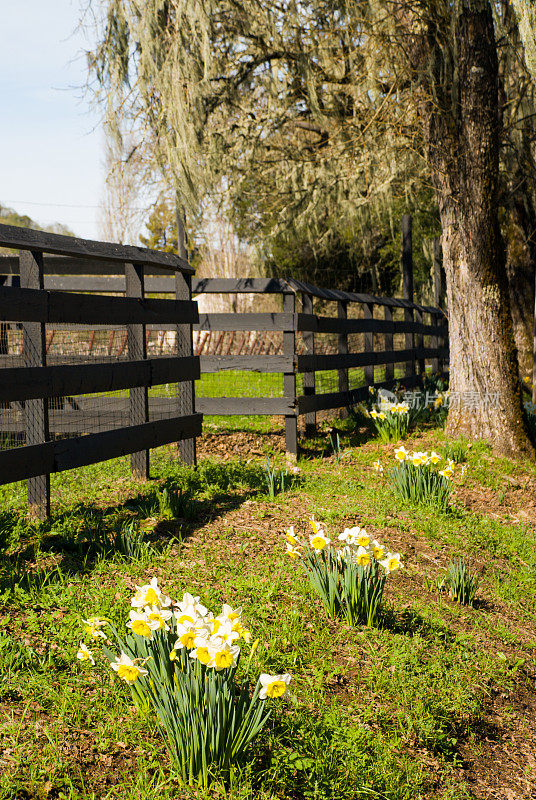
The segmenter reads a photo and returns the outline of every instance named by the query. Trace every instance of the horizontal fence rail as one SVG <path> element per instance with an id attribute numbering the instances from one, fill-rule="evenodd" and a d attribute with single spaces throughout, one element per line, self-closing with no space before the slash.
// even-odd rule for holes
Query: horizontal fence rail
<path id="1" fill-rule="evenodd" d="M 130 454 L 132 474 L 140 480 L 149 476 L 149 450 L 164 444 L 195 441 L 202 428 L 202 415 L 196 412 L 187 390 L 200 375 L 200 362 L 191 349 L 191 325 L 199 321 L 197 305 L 191 298 L 191 266 L 178 256 L 135 247 L 86 240 L 0 225 L 0 246 L 18 248 L 18 256 L 0 257 L 0 436 L 23 436 L 23 443 L 10 439 L 0 452 L 0 484 L 27 478 L 30 514 L 42 519 L 50 512 L 50 474 Z M 50 326 L 74 327 L 80 330 L 123 327 L 126 336 L 119 357 L 95 358 L 85 364 L 81 354 L 47 357 L 54 331 Z M 146 335 L 148 326 L 174 330 L 174 352 L 158 357 L 147 358 Z M 157 270 L 169 277 L 166 288 L 174 294 L 173 299 L 146 298 L 145 273 Z M 122 296 L 80 292 L 99 290 L 103 278 L 95 268 L 96 263 L 103 270 L 123 271 Z M 162 385 L 175 387 L 163 409 L 149 402 L 148 388 Z M 73 262 L 73 274 L 56 281 L 45 275 L 46 265 L 67 272 Z M 10 336 L 13 330 L 18 337 L 19 349 L 15 354 L 10 348 Z M 109 396 L 109 392 L 128 391 L 125 398 Z M 79 278 L 83 272 L 92 277 Z"/>

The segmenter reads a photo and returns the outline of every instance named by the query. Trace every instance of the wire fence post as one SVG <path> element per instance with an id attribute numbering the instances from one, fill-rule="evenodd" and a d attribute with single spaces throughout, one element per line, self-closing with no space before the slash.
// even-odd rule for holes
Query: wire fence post
<path id="1" fill-rule="evenodd" d="M 289 373 L 284 373 L 283 385 L 285 399 L 292 400 L 296 413 L 289 415 L 285 415 L 285 436 L 287 461 L 293 464 L 297 462 L 298 449 L 297 424 L 296 371 Z M 295 326 L 293 325 L 292 330 L 283 331 L 283 355 L 296 360 L 296 341 Z M 296 302 L 295 293 L 283 293 L 283 312 L 292 315 L 294 320 L 296 306 Z"/>
<path id="2" fill-rule="evenodd" d="M 138 386 L 129 389 L 129 425 L 136 425 L 144 424 L 149 421 L 148 390 L 146 386 Z M 129 324 L 127 328 L 127 344 L 129 360 L 143 360 L 147 359 L 146 338 L 146 324 Z M 144 265 L 125 262 L 126 297 L 144 299 Z M 137 480 L 149 480 L 149 450 L 142 450 L 131 454 L 131 473 Z"/>
<path id="3" fill-rule="evenodd" d="M 420 355 L 419 350 L 422 351 L 424 344 L 424 337 L 422 331 L 415 333 L 414 337 L 415 347 L 417 351 L 416 355 L 417 357 L 418 372 L 421 377 L 425 374 L 425 361 L 424 356 Z M 414 318 L 416 323 L 422 325 L 423 323 L 423 312 L 418 308 L 414 308 Z"/>
<path id="4" fill-rule="evenodd" d="M 349 393 L 349 372 L 348 368 L 343 368 L 338 370 L 338 386 L 339 392 L 344 392 Z M 338 337 L 338 355 L 348 355 L 349 351 L 348 338 L 348 332 L 339 332 Z M 348 302 L 339 300 L 337 303 L 337 315 L 339 320 L 347 321 L 348 317 Z M 341 419 L 348 417 L 348 408 L 346 407 L 341 410 Z"/>
<path id="5" fill-rule="evenodd" d="M 188 256 L 186 240 L 186 221 L 185 212 L 177 192 L 176 202 L 177 252 L 180 258 L 188 262 Z M 194 413 L 195 405 L 195 381 L 187 381 L 178 383 L 179 415 L 190 415 Z M 193 328 L 191 324 L 178 324 L 176 334 L 176 352 L 179 357 L 193 357 Z M 192 291 L 191 276 L 178 271 L 175 275 L 175 292 L 176 300 L 192 300 Z M 179 457 L 184 464 L 195 467 L 197 463 L 196 439 L 182 439 L 179 444 Z"/>
<path id="6" fill-rule="evenodd" d="M 303 373 L 303 382 L 304 396 L 308 397 L 316 394 L 316 376 L 314 371 Z M 316 433 L 316 411 L 305 413 L 305 436 L 314 436 Z M 313 331 L 305 331 L 302 333 L 305 352 L 314 356 L 315 350 L 315 336 Z M 309 315 L 313 315 L 313 299 L 311 295 L 302 293 L 302 313 Z"/>
<path id="7" fill-rule="evenodd" d="M 50 439 L 49 428 L 48 399 L 27 399 L 24 404 L 25 418 L 26 445 L 34 445 L 46 442 Z M 23 330 L 23 354 L 25 367 L 46 367 L 46 324 L 41 322 L 24 322 L 22 326 Z M 28 478 L 27 485 L 29 517 L 42 520 L 50 515 L 50 474 Z M 42 252 L 21 250 L 19 254 L 20 284 L 22 288 L 43 290 L 44 286 L 44 264 Z"/>
<path id="8" fill-rule="evenodd" d="M 195 399 L 195 381 L 183 381 L 178 384 L 179 414 L 183 416 L 188 416 L 194 413 Z M 179 357 L 193 357 L 193 324 L 178 324 L 176 332 L 176 352 Z M 197 462 L 196 445 L 196 438 L 181 440 L 179 444 L 179 453 L 181 461 L 186 465 L 195 466 Z M 175 292 L 177 300 L 186 300 L 191 301 L 192 296 L 191 287 L 191 276 L 177 271 L 175 278 Z"/>
<path id="9" fill-rule="evenodd" d="M 408 214 L 402 215 L 402 285 L 403 299 L 413 303 L 414 294 L 413 273 L 412 248 L 412 217 Z M 405 362 L 405 377 L 411 377 L 415 375 L 415 353 L 413 360 Z M 405 332 L 405 350 L 414 350 L 414 335 L 410 332 Z M 413 308 L 404 307 L 404 321 L 410 323 L 414 321 L 414 317 Z"/>
<path id="10" fill-rule="evenodd" d="M 374 350 L 374 345 L 373 332 L 371 331 L 365 331 L 364 336 L 364 352 L 372 354 Z M 375 381 L 375 373 L 373 364 L 367 364 L 364 369 L 365 383 L 369 386 L 373 385 Z M 363 303 L 363 316 L 365 320 L 373 320 L 374 308 L 372 303 Z"/>
<path id="11" fill-rule="evenodd" d="M 7 355 L 9 351 L 8 350 L 8 327 L 6 322 L 0 322 L 0 355 Z M 8 275 L 0 275 L 0 287 L 7 284 L 8 279 Z"/>
<path id="12" fill-rule="evenodd" d="M 394 351 L 394 340 L 393 331 L 391 327 L 391 330 L 384 333 L 384 350 L 389 353 Z M 385 381 L 394 381 L 394 362 L 385 363 L 384 378 Z M 393 314 L 392 307 L 388 305 L 384 305 L 384 321 L 392 327 L 393 320 Z"/>

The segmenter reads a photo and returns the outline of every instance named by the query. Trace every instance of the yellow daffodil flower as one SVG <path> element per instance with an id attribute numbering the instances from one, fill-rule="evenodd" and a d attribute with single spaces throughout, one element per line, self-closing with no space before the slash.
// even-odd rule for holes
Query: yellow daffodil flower
<path id="1" fill-rule="evenodd" d="M 80 642 L 79 647 L 77 654 L 77 659 L 83 661 L 90 661 L 92 665 L 95 665 L 95 661 L 93 656 L 91 652 L 83 642 Z"/>
<path id="2" fill-rule="evenodd" d="M 242 606 L 235 609 L 231 606 L 227 604 L 223 604 L 222 613 L 222 618 L 228 620 L 232 622 L 240 618 L 242 611 Z"/>
<path id="3" fill-rule="evenodd" d="M 261 685 L 261 689 L 259 694 L 259 698 L 264 701 L 267 697 L 274 698 L 281 698 L 286 694 L 288 686 L 291 680 L 291 676 L 288 674 L 277 675 L 273 676 L 266 674 L 261 674 L 259 681 Z"/>
<path id="4" fill-rule="evenodd" d="M 229 643 L 225 642 L 221 648 L 215 650 L 213 657 L 214 666 L 217 672 L 230 667 L 236 666 L 237 661 L 240 651 L 240 647 L 236 645 L 230 645 Z"/>
<path id="5" fill-rule="evenodd" d="M 360 546 L 355 556 L 355 561 L 359 566 L 364 567 L 368 566 L 370 562 L 370 553 L 362 546 Z"/>
<path id="6" fill-rule="evenodd" d="M 191 650 L 190 655 L 191 658 L 195 658 L 194 657 L 206 666 L 209 666 L 212 659 L 210 652 L 206 644 L 205 645 L 201 645 Z"/>
<path id="7" fill-rule="evenodd" d="M 285 533 L 287 541 L 290 545 L 295 546 L 296 546 L 297 542 L 297 539 L 295 535 L 293 526 L 292 525 L 287 529 L 286 528 Z"/>
<path id="8" fill-rule="evenodd" d="M 364 548 L 368 547 L 370 540 L 370 538 L 365 529 L 360 529 L 359 533 L 357 536 L 357 542 L 356 540 L 357 545 Z"/>
<path id="9" fill-rule="evenodd" d="M 194 597 L 189 593 L 184 593 L 182 601 L 175 604 L 177 609 L 180 611 L 188 611 L 189 615 L 193 612 L 195 617 L 205 617 L 207 614 L 207 608 L 199 602 L 199 596 Z"/>
<path id="10" fill-rule="evenodd" d="M 318 551 L 322 550 L 329 544 L 331 540 L 327 537 L 320 528 L 317 533 L 309 536 L 311 547 Z"/>
<path id="11" fill-rule="evenodd" d="M 155 630 L 163 629 L 169 631 L 169 626 L 167 623 L 174 613 L 169 609 L 163 609 L 156 606 L 146 606 L 144 610 L 148 622 L 151 623 L 156 624 Z"/>
<path id="12" fill-rule="evenodd" d="M 402 567 L 399 553 L 394 553 L 396 554 L 389 553 L 386 558 L 386 559 L 380 562 L 385 569 L 387 573 L 392 572 Z"/>
<path id="13" fill-rule="evenodd" d="M 153 577 L 148 584 L 141 586 L 142 587 L 137 586 L 135 595 L 131 600 L 132 607 L 142 609 L 147 605 L 152 606 L 166 607 L 171 605 L 171 599 L 163 595 L 158 586 L 157 578 Z"/>
<path id="14" fill-rule="evenodd" d="M 384 546 L 374 539 L 371 543 L 371 549 L 373 554 L 375 558 L 379 561 L 383 559 L 385 550 Z"/>
<path id="15" fill-rule="evenodd" d="M 441 458 L 435 451 L 431 451 L 431 453 L 429 459 L 430 463 L 435 464 L 437 464 L 441 459 Z"/>
<path id="16" fill-rule="evenodd" d="M 106 639 L 106 634 L 100 629 L 104 626 L 108 624 L 106 619 L 97 617 L 91 617 L 86 620 L 82 618 L 82 621 L 85 625 L 84 631 L 93 638 L 96 639 L 100 637 Z"/>
<path id="17" fill-rule="evenodd" d="M 293 560 L 294 560 L 299 556 L 299 552 L 293 545 L 288 542 L 285 544 L 287 545 L 286 554 Z"/>
<path id="18" fill-rule="evenodd" d="M 343 532 L 339 534 L 338 539 L 345 542 L 349 545 L 354 545 L 358 543 L 358 539 L 360 534 L 362 533 L 362 529 L 359 527 L 352 528 L 345 528 Z"/>
<path id="19" fill-rule="evenodd" d="M 149 620 L 147 614 L 138 612 L 134 609 L 129 612 L 130 621 L 127 623 L 127 627 L 131 629 L 134 633 L 140 636 L 148 637 L 152 637 L 152 631 L 158 629 L 160 626 L 158 619 Z"/>
<path id="20" fill-rule="evenodd" d="M 174 645 L 174 650 L 179 650 L 185 648 L 189 650 L 193 649 L 195 645 L 195 640 L 198 636 L 198 633 L 194 627 L 177 624 L 177 631 L 178 638 Z"/>
<path id="21" fill-rule="evenodd" d="M 143 669 L 139 664 L 139 660 L 132 660 L 126 653 L 121 653 L 121 656 L 117 657 L 115 661 L 110 664 L 111 668 L 117 672 L 119 678 L 132 685 L 141 676 L 148 674 L 147 670 Z"/>
<path id="22" fill-rule="evenodd" d="M 316 522 L 314 516 L 314 515 L 310 518 L 309 523 L 313 531 L 313 535 L 319 532 L 323 532 L 324 528 L 324 527 L 323 523 Z"/>
<path id="23" fill-rule="evenodd" d="M 408 457 L 408 453 L 405 448 L 405 447 L 402 446 L 396 450 L 394 454 L 396 459 L 399 461 L 405 461 Z"/>
<path id="24" fill-rule="evenodd" d="M 203 618 L 197 615 L 194 608 L 190 607 L 185 609 L 184 611 L 176 610 L 174 611 L 174 615 L 176 619 L 178 624 L 188 624 L 195 625 L 199 620 L 203 620 Z"/>

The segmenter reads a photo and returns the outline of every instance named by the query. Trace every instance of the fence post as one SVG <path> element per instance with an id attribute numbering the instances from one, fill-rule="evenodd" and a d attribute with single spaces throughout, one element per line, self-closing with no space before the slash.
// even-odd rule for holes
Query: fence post
<path id="1" fill-rule="evenodd" d="M 138 386 L 129 389 L 129 425 L 136 425 L 144 424 L 149 421 L 148 386 Z M 147 358 L 146 341 L 146 324 L 129 324 L 127 328 L 127 344 L 129 360 L 142 360 Z M 144 265 L 125 262 L 126 297 L 144 299 Z M 138 480 L 149 480 L 149 449 L 131 453 L 131 473 Z"/>
<path id="2" fill-rule="evenodd" d="M 296 414 L 288 415 L 285 416 L 285 436 L 287 461 L 291 463 L 296 463 L 298 452 L 297 425 L 297 418 Z M 295 328 L 293 324 L 292 330 L 283 332 L 283 355 L 293 359 L 296 359 L 296 339 Z M 284 396 L 288 399 L 292 399 L 297 409 L 296 386 L 296 373 L 294 371 L 290 373 L 284 373 L 283 387 L 284 389 Z M 296 299 L 294 293 L 283 293 L 283 312 L 294 315 L 296 307 Z"/>
<path id="3" fill-rule="evenodd" d="M 6 322 L 0 322 L 0 355 L 8 355 L 8 327 Z M 8 284 L 8 275 L 0 275 L 0 286 Z"/>
<path id="4" fill-rule="evenodd" d="M 310 396 L 315 395 L 315 388 L 316 384 L 315 377 L 315 371 L 303 373 L 303 378 L 304 396 Z M 305 413 L 305 436 L 314 436 L 316 433 L 316 412 Z M 305 352 L 312 355 L 315 353 L 315 336 L 313 331 L 304 331 L 302 335 L 304 344 Z M 309 315 L 313 315 L 313 300 L 311 295 L 302 293 L 302 313 Z"/>
<path id="5" fill-rule="evenodd" d="M 374 346 L 373 331 L 366 331 L 364 334 L 364 349 L 365 353 L 372 353 L 374 350 Z M 365 366 L 364 371 L 366 385 L 370 386 L 374 384 L 375 381 L 374 364 Z M 363 303 L 363 318 L 373 320 L 373 314 L 374 308 L 372 303 Z"/>
<path id="6" fill-rule="evenodd" d="M 403 299 L 413 302 L 414 295 L 413 276 L 412 245 L 412 217 L 408 214 L 402 215 L 402 281 Z M 405 362 L 405 377 L 412 377 L 415 373 L 415 359 Z M 405 333 L 405 350 L 414 350 L 414 337 L 413 333 Z M 414 314 L 412 308 L 404 308 L 404 322 L 414 322 Z"/>
<path id="7" fill-rule="evenodd" d="M 424 348 L 424 337 L 422 332 L 420 332 L 415 334 L 414 339 L 415 348 L 418 350 Z M 418 366 L 418 372 L 421 377 L 425 374 L 425 359 L 422 357 L 417 357 L 416 362 Z M 414 308 L 414 319 L 417 324 L 423 324 L 423 312 L 418 308 Z"/>
<path id="8" fill-rule="evenodd" d="M 390 352 L 394 351 L 394 342 L 393 331 L 384 333 L 384 347 L 386 352 Z M 385 381 L 390 381 L 394 380 L 394 362 L 385 364 L 385 368 L 384 377 Z M 384 320 L 388 323 L 392 324 L 393 320 L 393 316 L 392 307 L 388 305 L 384 305 Z"/>
<path id="9" fill-rule="evenodd" d="M 44 443 L 50 439 L 49 430 L 48 399 L 25 400 L 25 420 L 26 444 L 30 445 Z M 28 367 L 46 367 L 46 327 L 44 323 L 32 322 L 23 322 L 23 343 L 24 365 Z M 29 516 L 38 519 L 44 519 L 50 515 L 50 474 L 28 478 L 27 484 Z M 22 288 L 44 289 L 44 275 L 43 256 L 41 252 L 21 250 L 19 254 L 20 284 Z"/>
<path id="10" fill-rule="evenodd" d="M 180 415 L 188 416 L 194 413 L 195 403 L 195 381 L 185 381 L 178 384 L 179 411 Z M 193 357 L 193 328 L 191 324 L 177 324 L 176 349 L 178 357 Z M 186 300 L 191 301 L 192 297 L 191 286 L 191 276 L 178 271 L 175 275 L 175 291 L 177 300 Z M 197 461 L 196 448 L 196 438 L 182 440 L 179 444 L 179 451 L 180 459 L 185 465 L 196 466 Z"/>
<path id="11" fill-rule="evenodd" d="M 349 372 L 348 368 L 343 368 L 338 370 L 338 384 L 339 392 L 349 392 Z M 338 355 L 347 355 L 349 351 L 348 342 L 348 332 L 339 332 L 338 337 Z M 337 311 L 338 319 L 344 321 L 348 320 L 348 301 L 339 300 L 337 303 Z M 346 418 L 348 414 L 347 408 L 343 408 L 340 415 L 342 419 Z"/>

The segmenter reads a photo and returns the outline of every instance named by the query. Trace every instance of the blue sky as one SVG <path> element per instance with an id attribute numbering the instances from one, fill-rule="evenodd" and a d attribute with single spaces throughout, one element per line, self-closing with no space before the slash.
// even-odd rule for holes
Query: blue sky
<path id="1" fill-rule="evenodd" d="M 85 51 L 91 47 L 91 39 L 76 29 L 79 21 L 81 0 L 0 0 L 0 90 L 1 106 L 0 145 L 0 203 L 30 216 L 42 224 L 61 222 L 68 225 L 75 233 L 86 238 L 98 238 L 98 207 L 103 191 L 104 180 L 102 127 L 99 116 L 90 106 L 83 89 L 86 79 Z"/>

